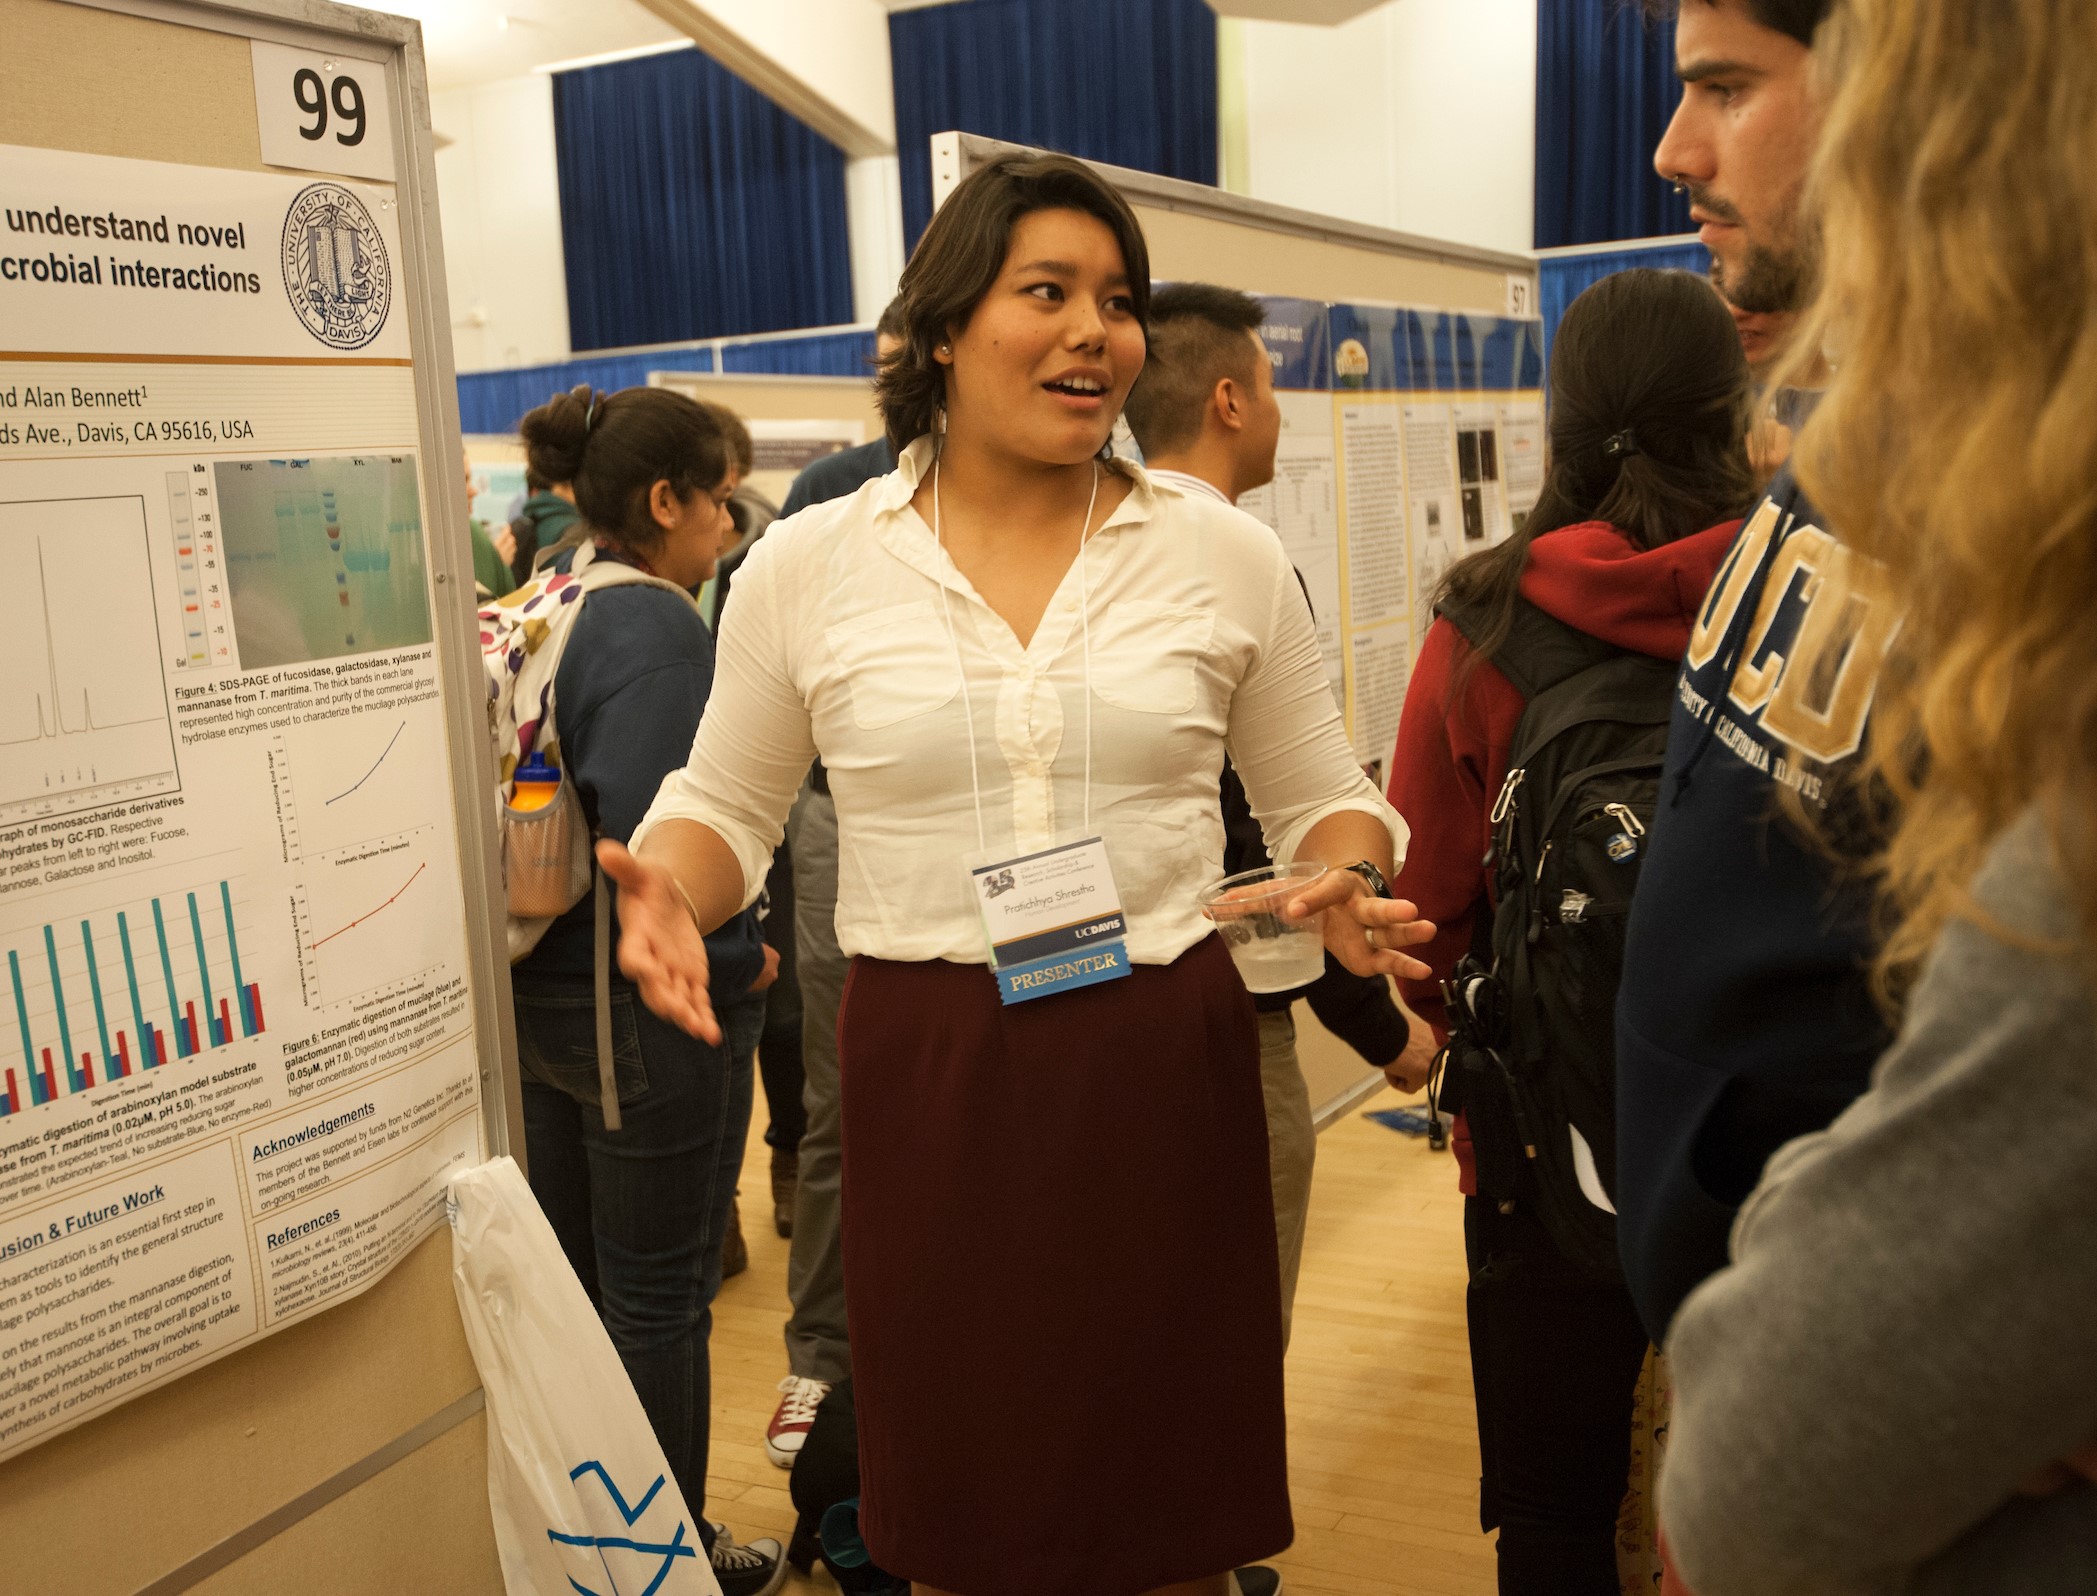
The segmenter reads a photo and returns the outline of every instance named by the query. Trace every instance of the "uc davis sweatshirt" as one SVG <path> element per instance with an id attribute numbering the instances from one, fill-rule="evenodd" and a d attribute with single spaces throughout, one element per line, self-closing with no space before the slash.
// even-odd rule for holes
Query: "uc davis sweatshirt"
<path id="1" fill-rule="evenodd" d="M 1687 1293 L 1724 1263 L 1731 1220 L 1773 1151 L 1791 1138 L 1822 1128 L 1861 1092 L 1889 1037 L 1865 975 L 1874 950 L 1868 889 L 1780 810 L 1787 787 L 1817 816 L 1842 818 L 1855 804 L 1841 778 L 1861 747 L 1878 675 L 1899 618 L 1829 602 L 1838 561 L 1848 558 L 1785 472 L 1739 534 L 1699 611 L 1680 674 L 1658 807 L 1629 924 L 1618 1006 L 1618 1237 L 1628 1282 L 1647 1328 L 1658 1343 Z"/>

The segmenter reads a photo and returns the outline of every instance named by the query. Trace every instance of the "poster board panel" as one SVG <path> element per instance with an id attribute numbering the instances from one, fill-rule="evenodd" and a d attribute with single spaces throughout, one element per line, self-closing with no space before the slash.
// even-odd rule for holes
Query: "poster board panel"
<path id="1" fill-rule="evenodd" d="M 1212 281 L 1249 292 L 1280 293 L 1327 301 L 1382 301 L 1502 314 L 1507 306 L 1509 274 L 1503 270 L 1417 257 L 1334 240 L 1314 239 L 1147 205 L 1138 201 L 1134 207 L 1144 229 L 1155 279 Z"/>
<path id="2" fill-rule="evenodd" d="M 0 143 L 256 171 L 262 167 L 258 124 L 250 117 L 226 112 L 253 103 L 251 45 L 236 35 L 48 0 L 0 0 L 0 34 L 10 41 L 0 58 Z M 181 93 L 166 93 L 169 84 L 181 84 Z"/>
<path id="3" fill-rule="evenodd" d="M 9 1546 L 8 1588 L 28 1592 L 131 1593 L 180 1568 L 476 1390 L 479 1382 L 459 1324 L 450 1279 L 449 1237 L 432 1236 L 364 1295 L 174 1382 L 0 1466 L 0 1531 Z M 464 1537 L 472 1524 L 485 1533 L 488 1518 L 485 1467 L 432 1486 L 431 1508 L 449 1522 L 443 1533 Z M 123 1501 L 125 1533 L 111 1536 L 106 1502 Z M 477 1416 L 460 1426 L 482 1446 L 485 1428 Z"/>
<path id="4" fill-rule="evenodd" d="M 208 353 L 206 346 L 161 349 L 148 338 L 98 344 L 94 327 L 68 342 L 24 340 L 22 318 L 8 317 L 16 363 L 0 382 L 19 397 L 31 387 L 66 396 L 39 424 L 64 424 L 65 450 L 28 444 L 4 449 L 10 473 L 68 479 L 38 493 L 71 501 L 67 526 L 77 535 L 101 513 L 86 501 L 129 497 L 144 522 L 142 553 L 126 557 L 159 597 L 205 551 L 197 505 L 237 519 L 238 485 L 221 479 L 228 454 L 245 453 L 257 469 L 274 459 L 273 446 L 310 465 L 327 445 L 347 441 L 348 451 L 379 442 L 314 433 L 314 416 L 363 417 L 395 430 L 394 445 L 416 466 L 406 500 L 420 525 L 428 640 L 410 674 L 417 682 L 448 683 L 440 699 L 476 670 L 469 615 L 445 602 L 469 567 L 462 504 L 455 495 L 457 427 L 440 266 L 434 261 L 434 181 L 428 146 L 427 95 L 410 25 L 307 0 L 201 6 L 170 0 L 94 0 L 86 5 L 44 0 L 0 0 L 0 29 L 10 41 L 0 65 L 0 142 L 17 146 L 0 170 L 43 170 L 33 153 L 44 150 L 168 163 L 167 173 L 261 172 L 251 36 L 378 61 L 401 132 L 395 149 L 397 211 L 382 202 L 374 228 L 397 247 L 397 271 L 390 283 L 399 325 L 413 328 L 413 348 L 364 356 L 360 367 L 337 363 L 319 401 L 306 403 L 259 367 L 247 367 L 252 381 L 230 412 L 209 401 L 229 396 L 207 367 L 169 355 Z M 388 1449 L 437 1419 L 455 1466 L 425 1480 L 417 1494 L 424 1509 L 392 1528 L 404 1553 L 445 1538 L 465 1549 L 464 1562 L 478 1565 L 478 1579 L 447 1581 L 448 1588 L 495 1588 L 492 1547 L 458 1529 L 460 1522 L 486 1522 L 485 1477 L 476 1460 L 457 1473 L 460 1455 L 480 1453 L 482 1426 L 445 1419 L 474 1397 L 478 1383 L 460 1333 L 448 1272 L 449 1245 L 438 1216 L 434 1235 L 422 1221 L 392 1230 L 404 1244 L 423 1235 L 361 1294 L 192 1371 L 194 1349 L 168 1350 L 174 1364 L 133 1385 L 150 1389 L 0 1465 L 0 1531 L 12 1548 L 9 1579 L 27 1589 L 173 1592 L 206 1577 L 238 1581 L 243 1560 L 289 1522 L 284 1513 L 342 1498 L 365 1459 L 392 1457 Z M 223 939 L 216 932 L 210 886 L 198 875 L 199 914 L 187 913 L 191 891 L 125 876 L 121 897 L 137 887 L 129 923 L 146 939 L 147 906 L 166 901 L 175 945 L 193 930 L 195 975 L 224 981 L 217 1004 L 204 998 L 200 1014 L 139 1020 L 140 999 L 116 984 L 92 995 L 110 999 L 113 1041 L 102 1036 L 102 1014 L 89 1021 L 78 990 L 58 1000 L 57 971 L 112 976 L 117 967 L 105 918 L 127 905 L 51 900 L 51 912 L 29 915 L 69 937 L 71 912 L 83 947 L 55 954 L 46 1022 L 74 1010 L 81 1043 L 83 1079 L 54 1085 L 50 1102 L 24 1104 L 24 1111 L 46 1116 L 68 1112 L 69 1105 L 109 1103 L 159 1089 L 160 1078 L 146 1075 L 146 1050 L 157 1036 L 177 1065 L 191 1063 L 183 1052 L 248 1057 L 288 1074 L 282 1053 L 270 1060 L 271 1041 L 298 1035 L 291 1017 L 306 1005 L 295 989 L 315 976 L 309 957 L 321 935 L 298 934 L 296 953 L 254 954 L 247 938 L 275 942 L 275 919 L 298 912 L 269 892 L 222 890 Z M 495 962 L 484 920 L 493 839 L 479 803 L 446 804 L 442 827 L 460 902 L 462 926 L 444 955 L 456 965 L 470 1021 L 445 1026 L 458 1051 L 455 1088 L 435 1127 L 465 1157 L 479 1157 L 485 1141 L 499 1145 L 509 1122 L 498 1106 L 484 1139 L 475 1096 L 484 1082 L 492 1106 L 503 1100 L 493 1087 L 509 1049 L 506 972 Z M 177 607 L 137 627 L 170 676 L 194 670 L 196 685 L 234 693 L 232 670 L 270 653 L 235 634 L 223 656 L 209 626 L 193 640 Z M 430 1099 L 403 1071 L 362 1071 L 354 1095 L 373 1098 L 371 1109 L 350 1115 L 333 1106 L 313 1118 L 328 1134 L 421 1122 L 403 1138 L 417 1148 L 428 1146 Z M 263 1220 L 253 1168 L 230 1160 L 222 1176 L 199 1177 L 225 1213 L 237 1203 L 252 1242 L 281 1231 L 287 1243 L 311 1238 L 300 1182 L 322 1177 L 317 1167 L 266 1199 L 282 1206 Z M 445 793 L 477 791 L 487 753 L 467 717 L 430 716 L 418 707 L 410 718 L 428 719 L 426 761 Z M 234 823 L 257 794 L 285 791 L 267 759 L 251 772 L 225 766 L 213 777 L 193 738 L 176 761 L 176 775 L 192 791 L 219 790 L 223 822 Z M 187 1078 L 227 1094 L 177 1111 L 208 1118 L 235 1109 L 220 1130 L 243 1130 L 252 1104 L 231 1068 L 214 1068 L 216 1083 L 196 1063 Z M 196 1173 L 176 1166 L 232 1152 L 229 1141 L 204 1135 L 190 1149 L 169 1142 L 144 1156 L 157 1158 L 147 1190 Z M 141 436 L 79 431 L 113 425 L 113 415 L 88 416 L 71 390 L 76 385 L 93 393 L 138 395 L 137 403 L 117 403 L 125 421 L 153 427 L 149 453 Z M 76 1186 L 50 1190 L 48 1203 L 21 1183 L 0 1201 L 11 1221 L 71 1207 L 72 1196 L 101 1196 Z M 200 399 L 205 413 L 230 414 L 255 427 L 255 450 L 225 449 L 227 434 L 180 430 Z M 289 1323 L 301 1310 L 298 1290 L 279 1291 L 257 1279 L 246 1304 L 250 1320 L 269 1313 Z M 317 1146 L 319 1135 L 288 1126 L 259 1142 L 262 1162 Z M 170 692 L 165 714 L 146 717 L 149 742 L 197 729 Z M 171 835 L 146 833 L 174 873 L 199 873 L 177 826 Z M 61 381 L 42 369 L 52 355 L 20 360 L 22 344 L 91 358 Z M 243 955 L 277 972 L 266 980 L 226 980 L 236 925 Z M 408 1167 L 398 1158 L 378 1158 L 362 1190 L 373 1193 Z M 192 489 L 200 478 L 214 490 L 199 502 L 167 490 L 178 463 Z M 338 230 L 329 264 L 350 271 L 359 246 Z M 119 1154 L 101 1167 L 112 1183 L 136 1169 L 137 1159 Z M 281 244 L 273 235 L 250 269 L 259 281 Z M 383 1052 L 392 1029 L 375 1009 L 365 1017 Z M 123 1500 L 125 1533 L 111 1536 L 106 1503 Z M 166 464 L 159 495 L 129 480 Z M 355 1206 L 316 1184 L 323 1211 Z M 131 785 L 152 784 L 163 772 L 143 768 L 124 773 Z M 385 1471 L 358 1487 L 359 1492 L 395 1490 Z M 8 494 L 19 522 L 36 496 Z M 345 1567 L 340 1589 L 362 1588 L 354 1567 Z M 313 839 L 350 848 L 367 840 L 345 836 Z M 202 268 L 195 261 L 177 264 L 198 287 Z M 142 940 L 149 988 L 157 953 Z M 67 209 L 61 193 L 26 203 Z M 122 476 L 125 494 L 92 491 Z M 186 545 L 179 537 L 183 505 L 191 508 Z M 83 945 L 96 928 L 104 937 L 99 953 Z M 441 1455 L 425 1447 L 391 1466 L 408 1468 L 411 1457 Z M 296 1104 L 322 1106 L 328 1095 L 320 1091 Z M 263 1092 L 282 1110 L 281 1084 Z M 419 1169 L 406 1185 L 419 1186 L 433 1172 Z M 96 278 L 112 267 L 107 259 L 89 268 Z M 109 1151 L 84 1154 L 83 1168 Z M 185 318 L 169 314 L 164 320 L 178 329 Z M 333 816 L 315 816 L 322 833 Z M 93 1201 L 73 1215 L 98 1211 Z M 348 1055 L 323 1047 L 330 1060 Z M 283 442 L 266 441 L 271 426 Z M 326 1291 L 305 1304 L 320 1307 Z"/>
<path id="5" fill-rule="evenodd" d="M 279 1596 L 294 1590 L 301 1596 L 368 1596 L 375 1591 L 442 1593 L 446 1596 L 504 1596 L 491 1522 L 477 1497 L 485 1493 L 485 1429 L 477 1416 L 440 1434 L 389 1469 L 308 1516 L 250 1554 L 192 1587 L 197 1596 Z"/>
<path id="6" fill-rule="evenodd" d="M 819 429 L 847 447 L 882 436 L 884 426 L 873 400 L 871 381 L 854 378 L 805 377 L 663 371 L 650 373 L 649 382 L 698 399 L 723 404 L 751 425 L 758 458 L 747 483 L 777 504 L 783 502 L 800 465 L 807 462 L 807 450 L 790 448 L 797 441 L 813 441 Z M 787 423 L 808 422 L 812 427 L 798 430 Z"/>

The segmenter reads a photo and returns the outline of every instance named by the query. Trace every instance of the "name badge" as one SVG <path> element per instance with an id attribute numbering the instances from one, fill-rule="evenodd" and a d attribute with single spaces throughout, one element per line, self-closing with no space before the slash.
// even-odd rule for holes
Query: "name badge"
<path id="1" fill-rule="evenodd" d="M 1103 839 L 1093 836 L 1027 855 L 989 863 L 972 869 L 972 881 L 991 947 L 992 965 L 1004 1003 L 1009 1005 L 1128 975 L 1127 928 Z"/>

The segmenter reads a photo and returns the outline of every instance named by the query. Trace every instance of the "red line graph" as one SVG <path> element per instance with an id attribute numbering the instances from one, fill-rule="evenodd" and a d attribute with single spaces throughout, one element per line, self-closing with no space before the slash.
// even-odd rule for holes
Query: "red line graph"
<path id="1" fill-rule="evenodd" d="M 426 862 L 418 865 L 416 871 L 392 895 L 372 909 L 326 936 L 319 939 L 311 944 L 312 950 L 316 951 L 328 942 L 373 918 L 389 907 L 403 895 L 426 868 Z"/>

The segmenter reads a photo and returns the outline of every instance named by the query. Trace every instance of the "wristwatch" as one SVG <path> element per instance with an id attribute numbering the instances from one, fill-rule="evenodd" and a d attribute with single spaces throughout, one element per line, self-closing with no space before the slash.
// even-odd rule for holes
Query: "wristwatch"
<path id="1" fill-rule="evenodd" d="M 1365 858 L 1340 868 L 1358 876 L 1368 887 L 1372 896 L 1384 899 L 1393 898 L 1388 883 L 1379 867 Z"/>

